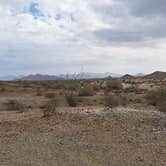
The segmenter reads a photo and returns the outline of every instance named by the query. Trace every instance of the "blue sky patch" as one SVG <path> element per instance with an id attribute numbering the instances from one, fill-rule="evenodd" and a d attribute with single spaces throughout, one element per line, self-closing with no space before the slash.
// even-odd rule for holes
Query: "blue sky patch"
<path id="1" fill-rule="evenodd" d="M 44 15 L 43 14 L 39 9 L 39 4 L 34 2 L 32 2 L 29 7 L 29 11 L 36 19 L 36 17 L 40 17 Z"/>
<path id="2" fill-rule="evenodd" d="M 56 14 L 55 18 L 56 20 L 60 20 L 62 18 L 61 14 L 57 13 L 59 14 Z"/>

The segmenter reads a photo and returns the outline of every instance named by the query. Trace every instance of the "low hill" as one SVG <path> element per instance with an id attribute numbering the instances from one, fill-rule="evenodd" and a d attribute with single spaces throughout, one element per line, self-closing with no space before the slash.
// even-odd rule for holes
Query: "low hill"
<path id="1" fill-rule="evenodd" d="M 124 75 L 120 78 L 127 79 L 134 78 L 134 76 L 127 74 L 125 75 Z"/>
<path id="2" fill-rule="evenodd" d="M 166 72 L 158 71 L 155 72 L 145 76 L 145 78 L 154 79 L 166 79 Z"/>

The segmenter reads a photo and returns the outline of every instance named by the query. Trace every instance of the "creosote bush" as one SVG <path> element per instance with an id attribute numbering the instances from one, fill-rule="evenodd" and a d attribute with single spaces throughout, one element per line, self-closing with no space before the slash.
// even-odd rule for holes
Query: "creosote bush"
<path id="1" fill-rule="evenodd" d="M 146 97 L 147 100 L 149 104 L 150 104 L 157 107 L 160 111 L 165 112 L 166 112 L 166 87 L 161 87 L 157 89 L 152 91 L 149 91 Z"/>
<path id="2" fill-rule="evenodd" d="M 122 83 L 118 80 L 108 80 L 106 83 L 106 91 L 115 91 L 113 90 L 119 91 L 123 89 L 123 87 Z"/>

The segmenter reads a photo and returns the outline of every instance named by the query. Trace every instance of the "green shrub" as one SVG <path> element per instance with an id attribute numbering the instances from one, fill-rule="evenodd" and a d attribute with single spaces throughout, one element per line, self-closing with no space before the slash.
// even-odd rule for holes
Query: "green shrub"
<path id="1" fill-rule="evenodd" d="M 78 93 L 79 96 L 93 96 L 94 94 L 94 90 L 92 85 L 86 85 L 80 89 Z"/>
<path id="2" fill-rule="evenodd" d="M 123 88 L 123 86 L 121 82 L 117 80 L 108 80 L 106 83 L 106 89 L 107 91 L 118 90 L 122 90 Z"/>
<path id="3" fill-rule="evenodd" d="M 157 107 L 160 111 L 165 112 L 166 112 L 166 87 L 161 87 L 157 89 L 149 92 L 148 93 L 146 97 L 147 100 L 149 104 L 151 104 Z"/>

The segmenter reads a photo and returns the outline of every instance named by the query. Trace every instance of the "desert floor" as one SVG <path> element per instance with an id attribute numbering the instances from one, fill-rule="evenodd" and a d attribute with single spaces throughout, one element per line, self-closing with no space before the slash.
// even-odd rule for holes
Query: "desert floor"
<path id="1" fill-rule="evenodd" d="M 44 118 L 43 119 L 41 111 L 30 111 L 22 113 L 1 111 L 0 114 L 0 165 L 5 166 L 87 166 L 166 166 L 166 114 L 156 111 L 131 109 L 122 107 L 119 107 L 114 109 L 102 108 L 97 109 L 75 108 L 61 108 L 56 115 Z"/>

